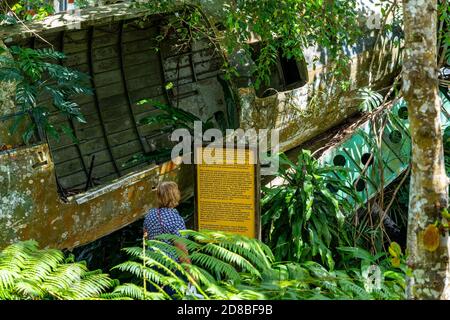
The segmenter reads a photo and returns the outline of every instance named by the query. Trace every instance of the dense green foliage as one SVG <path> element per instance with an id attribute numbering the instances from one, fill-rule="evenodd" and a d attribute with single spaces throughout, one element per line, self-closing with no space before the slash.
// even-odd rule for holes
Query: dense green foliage
<path id="1" fill-rule="evenodd" d="M 274 252 L 276 258 L 280 260 L 301 261 L 311 260 L 318 257 L 332 269 L 334 265 L 332 247 L 350 245 L 346 220 L 353 209 L 352 205 L 346 200 L 336 194 L 339 189 L 357 201 L 357 196 L 353 189 L 347 186 L 344 179 L 332 178 L 328 173 L 333 171 L 342 173 L 344 177 L 347 172 L 344 168 L 331 166 L 320 166 L 317 160 L 312 157 L 309 151 L 300 152 L 296 163 L 292 162 L 285 156 L 280 156 L 280 166 L 278 177 L 283 179 L 286 183 L 264 190 L 265 194 L 262 200 L 262 225 L 267 242 Z"/>
<path id="2" fill-rule="evenodd" d="M 28 143 L 36 130 L 42 135 L 45 131 L 58 140 L 60 131 L 73 136 L 70 127 L 63 125 L 56 126 L 49 120 L 50 112 L 56 110 L 67 116 L 82 122 L 86 122 L 77 103 L 71 99 L 75 96 L 81 94 L 92 94 L 88 81 L 88 76 L 78 71 L 67 68 L 57 63 L 66 58 L 64 54 L 51 49 L 34 49 L 12 46 L 9 50 L 10 56 L 6 54 L 0 56 L 0 82 L 14 83 L 16 87 L 15 99 L 18 115 L 11 131 L 15 131 L 21 122 L 25 120 L 25 115 L 29 115 L 32 119 L 23 135 L 24 142 Z M 0 49 L 0 54 L 6 49 Z"/>
<path id="3" fill-rule="evenodd" d="M 233 55 L 240 50 L 244 50 L 246 56 L 250 57 L 254 50 L 248 42 L 252 39 L 260 39 L 258 59 L 252 71 L 254 78 L 254 84 L 257 88 L 263 83 L 269 83 L 271 69 L 280 54 L 287 59 L 293 58 L 302 59 L 304 50 L 311 46 L 319 46 L 327 51 L 327 60 L 335 62 L 335 74 L 342 73 L 348 66 L 348 57 L 345 53 L 345 47 L 352 44 L 361 33 L 357 16 L 356 1 L 288 0 L 277 1 L 265 0 L 226 1 L 206 5 L 199 1 L 186 0 L 182 1 L 166 0 L 157 2 L 148 0 L 135 0 L 136 6 L 148 8 L 150 14 L 158 12 L 177 12 L 174 16 L 168 17 L 168 30 L 176 30 L 178 40 L 181 45 L 189 45 L 193 39 L 207 38 L 218 48 L 219 44 L 223 46 L 224 54 L 220 48 L 216 51 L 227 56 Z M 235 67 L 230 65 L 224 58 L 224 65 L 227 76 L 239 75 Z M 158 36 L 161 42 L 167 35 L 163 34 Z M 317 60 L 324 58 L 318 56 Z"/>
<path id="4" fill-rule="evenodd" d="M 141 285 L 144 276 L 148 284 L 156 288 L 155 293 L 149 293 L 150 297 L 171 298 L 163 290 L 164 285 L 169 286 L 175 293 L 174 298 L 183 298 L 189 294 L 187 279 L 196 288 L 198 293 L 205 299 L 224 299 L 231 298 L 230 293 L 223 287 L 226 282 L 232 284 L 241 282 L 246 278 L 261 278 L 261 272 L 270 268 L 273 257 L 268 247 L 259 241 L 236 235 L 229 235 L 219 232 L 199 232 L 187 230 L 183 233 L 191 237 L 185 238 L 169 235 L 161 235 L 158 240 L 145 241 L 148 248 L 145 253 L 145 259 L 143 259 L 142 248 L 138 247 L 127 248 L 123 249 L 133 258 L 137 260 L 125 262 L 115 267 L 123 271 L 129 271 L 136 276 L 136 281 L 133 285 Z M 185 253 L 162 240 L 178 241 L 184 243 L 188 249 L 192 264 L 177 263 L 169 256 L 183 257 Z M 141 297 L 144 297 L 144 291 L 141 286 Z M 123 284 L 128 287 L 131 284 Z"/>
<path id="5" fill-rule="evenodd" d="M 258 240 L 220 232 L 197 232 L 188 230 L 183 233 L 187 238 L 169 235 L 160 236 L 158 240 L 146 241 L 147 248 L 144 260 L 141 246 L 123 249 L 135 260 L 125 262 L 115 267 L 121 270 L 130 272 L 135 276 L 134 281 L 118 286 L 111 295 L 124 295 L 137 299 L 305 299 L 402 299 L 404 294 L 404 265 L 394 268 L 384 253 L 374 257 L 370 253 L 362 249 L 349 247 L 340 248 L 346 265 L 345 269 L 332 271 L 313 261 L 295 262 L 276 262 L 270 249 Z M 182 241 L 188 248 L 192 264 L 178 263 L 169 257 L 168 252 L 177 257 L 184 257 L 183 252 L 161 240 Z M 185 279 L 196 288 L 197 295 L 192 294 Z M 170 287 L 174 293 L 171 297 L 167 294 L 164 286 Z M 153 287 L 153 292 L 148 292 L 148 287 Z M 142 286 L 145 280 L 147 290 Z"/>
<path id="6" fill-rule="evenodd" d="M 163 235 L 157 240 L 146 241 L 145 256 L 142 247 L 131 247 L 123 249 L 132 260 L 117 265 L 114 269 L 131 274 L 131 280 L 121 284 L 100 271 L 89 271 L 83 263 L 73 261 L 72 255 L 65 259 L 60 251 L 52 249 L 39 250 L 35 241 L 19 242 L 4 249 L 0 254 L 0 299 L 223 299 L 403 299 L 405 276 L 404 258 L 394 264 L 383 254 L 373 257 L 366 251 L 358 248 L 344 247 L 339 249 L 344 253 L 345 269 L 331 271 L 318 263 L 310 261 L 300 263 L 292 262 L 276 262 L 270 248 L 258 240 L 220 232 L 199 232 L 186 230 L 183 237 Z M 192 264 L 178 263 L 170 257 L 185 257 L 184 253 L 166 241 L 181 241 L 188 247 Z M 396 256 L 401 253 L 394 250 Z"/>
<path id="7" fill-rule="evenodd" d="M 0 5 L 0 13 L 5 12 L 12 12 L 12 15 L 0 15 L 0 25 L 2 20 L 6 20 L 7 24 L 13 24 L 18 23 L 17 19 L 28 21 L 41 19 L 47 17 L 55 12 L 53 5 L 53 1 L 43 0 L 12 0 L 8 1 L 3 1 Z"/>
<path id="8" fill-rule="evenodd" d="M 187 129 L 193 136 L 194 128 L 194 122 L 201 122 L 203 130 L 205 130 L 215 127 L 214 119 L 214 115 L 209 118 L 205 121 L 203 121 L 198 117 L 191 113 L 187 111 L 154 101 L 148 100 L 142 100 L 137 104 L 140 105 L 151 103 L 150 104 L 154 107 L 161 111 L 160 113 L 142 118 L 138 123 L 148 125 L 157 124 L 161 126 L 160 131 L 169 133 L 176 129 Z"/>
<path id="9" fill-rule="evenodd" d="M 438 14 L 439 20 L 438 31 L 438 59 L 439 59 L 438 63 L 438 67 L 441 67 L 446 64 L 450 67 L 450 7 L 449 2 L 445 0 L 439 0 L 438 3 Z"/>
<path id="10" fill-rule="evenodd" d="M 65 299 L 89 299 L 100 298 L 101 294 L 107 290 L 117 285 L 117 281 L 110 279 L 108 275 L 101 272 L 101 270 L 93 271 L 89 271 L 84 263 L 74 262 L 73 256 L 65 257 L 60 250 L 48 249 L 39 250 L 36 241 L 24 241 L 9 246 L 0 252 L 0 299 L 9 299 L 13 300 L 22 299 L 42 299 L 46 300 Z"/>

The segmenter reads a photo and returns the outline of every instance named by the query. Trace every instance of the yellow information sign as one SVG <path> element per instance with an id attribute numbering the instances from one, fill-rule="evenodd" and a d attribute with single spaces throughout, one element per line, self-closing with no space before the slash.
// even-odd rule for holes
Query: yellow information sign
<path id="1" fill-rule="evenodd" d="M 255 151 L 251 149 L 233 149 L 234 155 L 230 155 L 230 149 L 215 148 L 211 151 L 211 147 L 197 147 L 196 156 L 196 225 L 199 230 L 208 230 L 225 231 L 259 239 L 259 214 L 258 169 L 256 164 Z"/>

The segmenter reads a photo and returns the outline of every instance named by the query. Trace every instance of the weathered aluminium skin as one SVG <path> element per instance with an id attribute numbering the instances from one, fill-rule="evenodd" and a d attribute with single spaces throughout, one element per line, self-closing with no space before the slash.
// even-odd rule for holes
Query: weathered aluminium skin
<path id="1" fill-rule="evenodd" d="M 280 130 L 280 147 L 282 151 L 289 150 L 305 142 L 337 125 L 350 116 L 358 112 L 361 100 L 358 99 L 358 90 L 370 85 L 373 90 L 378 90 L 382 92 L 392 84 L 393 80 L 400 72 L 401 56 L 401 34 L 386 34 L 380 37 L 378 42 L 373 46 L 380 29 L 368 29 L 364 23 L 361 27 L 367 35 L 350 49 L 348 54 L 351 58 L 351 62 L 341 78 L 333 76 L 334 64 L 323 49 L 315 47 L 308 48 L 304 53 L 304 66 L 298 65 L 301 70 L 303 66 L 307 81 L 305 85 L 292 90 L 277 93 L 265 98 L 258 98 L 252 88 L 239 88 L 240 108 L 240 124 L 242 128 L 276 128 Z M 340 86 L 344 80 L 350 80 L 350 87 L 344 91 Z M 315 61 L 315 57 L 320 57 L 320 61 Z"/>
<path id="2" fill-rule="evenodd" d="M 92 189 L 85 193 L 70 197 L 66 203 L 58 195 L 54 169 L 47 144 L 41 144 L 30 147 L 23 147 L 0 154 L 0 243 L 3 245 L 23 239 L 37 239 L 44 246 L 63 248 L 69 248 L 90 242 L 114 231 L 140 218 L 155 202 L 154 186 L 161 180 L 172 180 L 179 183 L 185 197 L 193 193 L 193 183 L 191 171 L 188 166 L 177 167 L 170 162 L 160 166 L 154 166 L 139 172 L 122 177 L 110 184 Z"/>
<path id="3" fill-rule="evenodd" d="M 450 242 L 447 229 L 443 235 L 437 229 L 429 226 L 441 221 L 445 223 L 446 219 L 440 213 L 448 204 L 448 181 L 445 170 L 440 117 L 440 103 L 438 95 L 437 62 L 436 54 L 437 0 L 404 0 L 405 44 L 405 55 L 403 69 L 403 87 L 404 97 L 408 104 L 412 145 L 412 167 L 411 174 L 407 244 L 409 252 L 408 259 L 408 264 L 412 271 L 412 275 L 409 279 L 407 293 L 409 299 L 450 299 L 450 267 L 449 256 Z"/>
<path id="4" fill-rule="evenodd" d="M 32 146 L 15 148 L 0 153 L 0 248 L 15 241 L 34 238 L 44 246 L 60 248 L 70 248 L 87 243 L 110 233 L 142 217 L 148 208 L 155 205 L 154 188 L 158 181 L 166 179 L 178 181 L 185 197 L 193 195 L 191 166 L 176 167 L 170 162 L 160 166 L 153 165 L 117 179 L 106 185 L 98 186 L 84 193 L 70 197 L 66 203 L 58 196 L 54 165 L 47 142 Z M 265 98 L 258 98 L 252 88 L 235 88 L 240 103 L 237 111 L 241 128 L 280 128 L 280 150 L 286 151 L 340 123 L 358 110 L 357 89 L 369 84 L 369 66 L 372 60 L 373 84 L 375 88 L 383 88 L 389 85 L 398 73 L 399 51 L 390 39 L 381 37 L 381 41 L 375 50 L 370 50 L 371 43 L 363 43 L 364 48 L 353 55 L 352 63 L 348 69 L 352 87 L 346 92 L 340 91 L 338 80 L 330 76 L 331 62 L 325 58 L 313 68 L 312 60 L 319 49 L 313 47 L 305 53 L 308 77 L 306 85 L 296 89 L 279 93 Z M 83 10 L 81 28 L 93 24 L 117 21 L 121 19 L 140 16 L 144 12 L 128 10 L 127 4 L 109 6 L 105 11 L 96 9 L 96 13 Z M 12 97 L 13 88 L 2 86 L 0 90 L 1 95 L 0 116 L 10 114 L 13 108 Z M 10 144 L 17 147 L 20 143 L 20 134 L 10 135 L 5 121 L 0 129 L 0 144 Z M 54 19 L 53 26 L 32 25 L 33 29 L 40 32 L 47 29 L 60 30 L 65 28 L 61 20 Z M 5 39 L 11 38 L 11 33 L 0 29 L 0 38 Z M 31 36 L 25 30 L 23 36 Z"/>

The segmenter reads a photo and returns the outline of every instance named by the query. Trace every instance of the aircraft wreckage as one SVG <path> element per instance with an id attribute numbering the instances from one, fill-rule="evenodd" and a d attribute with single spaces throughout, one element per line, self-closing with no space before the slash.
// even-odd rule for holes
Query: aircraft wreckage
<path id="1" fill-rule="evenodd" d="M 32 238 L 38 240 L 41 245 L 59 248 L 71 248 L 91 242 L 141 218 L 155 203 L 155 187 L 161 180 L 175 180 L 180 184 L 184 199 L 193 195 L 193 175 L 191 166 L 171 163 L 140 162 L 131 166 L 124 165 L 135 153 L 150 152 L 170 143 L 168 136 L 160 133 L 155 126 L 140 125 L 138 120 L 155 112 L 155 107 L 136 105 L 141 99 L 149 98 L 184 109 L 203 119 L 216 115 L 226 119 L 235 128 L 279 128 L 281 152 L 292 149 L 337 125 L 359 112 L 358 89 L 368 85 L 370 72 L 372 88 L 377 91 L 390 86 L 400 70 L 398 45 L 393 44 L 402 36 L 391 32 L 384 34 L 376 41 L 379 29 L 368 30 L 365 37 L 347 50 L 352 59 L 348 69 L 351 87 L 344 92 L 331 74 L 333 62 L 328 60 L 325 51 L 318 48 L 307 48 L 302 61 L 280 57 L 273 71 L 270 85 L 257 91 L 250 87 L 248 79 L 239 79 L 233 82 L 225 81 L 221 72 L 223 55 L 217 53 L 206 40 L 195 41 L 183 52 L 175 51 L 176 34 L 164 40 L 156 52 L 154 38 L 160 33 L 167 15 L 158 14 L 142 20 L 146 12 L 122 3 L 99 8 L 83 9 L 76 21 L 79 28 L 73 28 L 71 15 L 62 13 L 37 22 L 0 27 L 0 45 L 39 48 L 52 47 L 67 54 L 63 65 L 90 74 L 95 94 L 76 98 L 87 121 L 83 123 L 72 121 L 55 111 L 50 118 L 56 123 L 64 123 L 73 129 L 77 142 L 63 135 L 59 141 L 37 134 L 32 144 L 24 146 L 20 132 L 12 134 L 8 129 L 19 114 L 13 100 L 14 86 L 2 83 L 0 87 L 0 146 L 11 146 L 0 152 L 0 248 L 15 241 Z M 167 83 L 175 84 L 169 89 Z"/>

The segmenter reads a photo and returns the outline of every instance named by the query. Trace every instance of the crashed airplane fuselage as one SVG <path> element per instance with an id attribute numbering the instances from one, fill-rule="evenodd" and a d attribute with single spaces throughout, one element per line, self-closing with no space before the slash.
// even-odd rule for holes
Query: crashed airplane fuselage
<path id="1" fill-rule="evenodd" d="M 229 84 L 221 75 L 222 57 L 206 41 L 197 41 L 181 51 L 176 48 L 176 34 L 164 40 L 155 52 L 155 39 L 164 24 L 164 15 L 158 15 L 142 21 L 143 10 L 129 8 L 126 4 L 83 10 L 76 21 L 77 29 L 66 23 L 70 17 L 63 13 L 33 24 L 4 27 L 0 28 L 1 46 L 17 45 L 34 48 L 54 47 L 67 55 L 63 65 L 88 73 L 91 77 L 94 95 L 76 98 L 87 120 L 87 124 L 74 122 L 55 111 L 51 116 L 52 121 L 70 126 L 75 134 L 77 142 L 63 136 L 59 141 L 45 137 L 37 137 L 32 145 L 23 145 L 20 130 L 13 134 L 8 129 L 19 114 L 14 105 L 14 85 L 5 83 L 0 85 L 0 146 L 11 146 L 0 153 L 0 248 L 15 241 L 26 239 L 37 239 L 44 247 L 71 248 L 91 242 L 141 218 L 155 203 L 155 187 L 161 180 L 174 180 L 179 183 L 184 199 L 193 195 L 193 168 L 187 164 L 178 166 L 169 161 L 162 164 L 143 162 L 131 165 L 127 162 L 135 153 L 150 152 L 170 143 L 167 135 L 159 134 L 158 127 L 141 125 L 138 120 L 159 111 L 149 105 L 137 105 L 138 100 L 149 98 L 184 109 L 205 120 L 215 115 L 226 118 L 229 123 L 238 122 L 234 127 L 249 128 L 280 129 L 280 151 L 289 150 L 338 124 L 358 111 L 357 89 L 369 85 L 369 75 L 372 88 L 381 89 L 390 85 L 399 71 L 399 50 L 394 44 L 397 34 L 382 35 L 376 45 L 377 29 L 348 50 L 351 60 L 348 70 L 349 89 L 343 90 L 338 80 L 332 76 L 333 61 L 328 61 L 325 52 L 319 48 L 308 48 L 303 61 L 286 61 L 280 58 L 272 76 L 271 89 L 256 91 L 238 81 Z M 87 183 L 92 172 L 93 184 Z M 313 61 L 319 55 L 320 61 Z"/>

